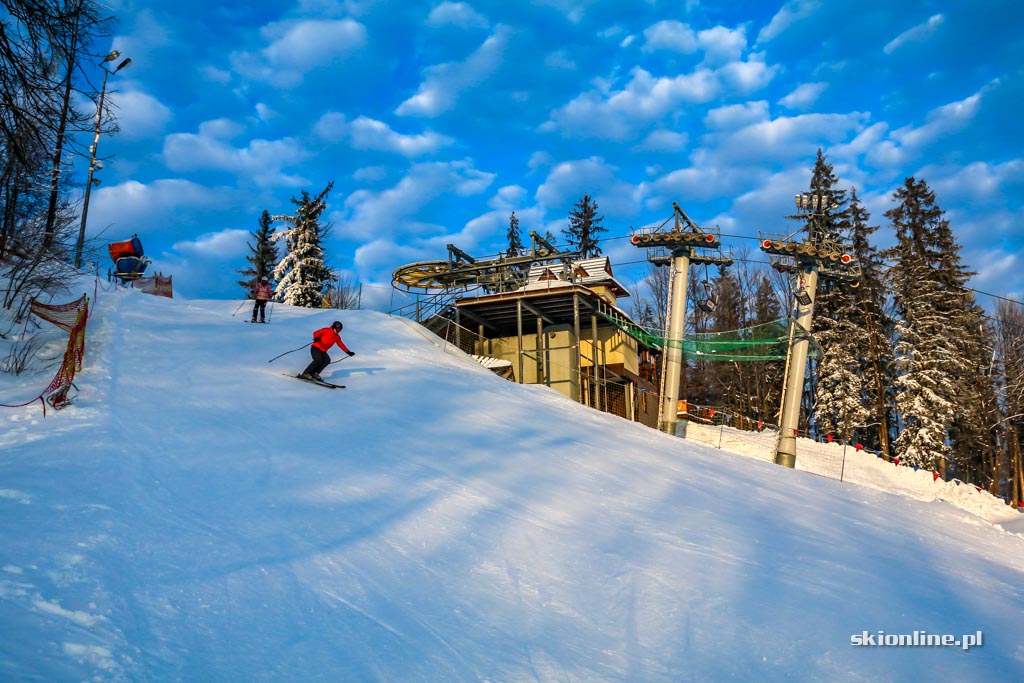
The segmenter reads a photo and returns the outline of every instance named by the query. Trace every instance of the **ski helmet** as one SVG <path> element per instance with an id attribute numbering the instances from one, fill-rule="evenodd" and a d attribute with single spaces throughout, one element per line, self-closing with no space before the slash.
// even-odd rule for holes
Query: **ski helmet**
<path id="1" fill-rule="evenodd" d="M 336 331 L 341 331 L 343 328 L 343 324 L 339 321 L 334 321 L 331 327 Z"/>
<path id="2" fill-rule="evenodd" d="M 263 276 L 261 280 L 263 282 L 269 282 L 269 280 L 267 276 Z"/>

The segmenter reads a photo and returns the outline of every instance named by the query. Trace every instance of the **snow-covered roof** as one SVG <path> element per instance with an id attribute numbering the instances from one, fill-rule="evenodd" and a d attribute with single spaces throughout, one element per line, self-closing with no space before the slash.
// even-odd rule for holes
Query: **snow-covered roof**
<path id="1" fill-rule="evenodd" d="M 512 363 L 507 360 L 485 356 L 477 355 L 473 354 L 472 357 L 483 366 L 489 369 L 495 369 L 511 367 Z"/>
<path id="2" fill-rule="evenodd" d="M 590 286 L 609 286 L 617 296 L 630 296 L 628 291 L 613 275 L 609 257 L 603 256 L 571 262 L 567 268 L 561 265 L 535 265 L 529 270 L 527 283 L 518 291 L 534 291 L 540 289 L 548 289 L 575 284 Z"/>

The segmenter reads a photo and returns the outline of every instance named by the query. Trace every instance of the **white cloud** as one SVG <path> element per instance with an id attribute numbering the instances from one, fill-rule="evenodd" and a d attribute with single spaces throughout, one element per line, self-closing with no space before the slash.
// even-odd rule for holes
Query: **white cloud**
<path id="1" fill-rule="evenodd" d="M 729 29 L 722 26 L 717 26 L 710 29 L 700 31 L 697 35 L 698 42 L 705 55 L 704 63 L 712 66 L 724 64 L 739 60 L 747 46 L 745 28 Z"/>
<path id="2" fill-rule="evenodd" d="M 590 5 L 596 4 L 601 0 L 535 0 L 534 4 L 542 6 L 550 7 L 561 13 L 572 23 L 579 23 L 584 17 Z"/>
<path id="3" fill-rule="evenodd" d="M 218 118 L 200 123 L 199 128 L 199 134 L 204 137 L 223 139 L 231 139 L 237 137 L 245 130 L 244 126 L 230 119 L 224 118 Z"/>
<path id="4" fill-rule="evenodd" d="M 822 6 L 821 0 L 792 0 L 784 5 L 773 17 L 767 26 L 760 31 L 757 38 L 757 43 L 761 44 L 770 41 L 782 33 L 793 24 L 810 16 Z"/>
<path id="5" fill-rule="evenodd" d="M 883 51 L 886 54 L 890 54 L 907 43 L 923 41 L 936 32 L 936 31 L 944 22 L 944 17 L 941 13 L 932 16 L 926 21 L 902 33 L 884 46 Z"/>
<path id="6" fill-rule="evenodd" d="M 867 115 L 855 112 L 848 114 L 806 114 L 756 122 L 739 129 L 712 133 L 707 136 L 704 147 L 696 153 L 692 159 L 694 166 L 699 167 L 704 164 L 739 163 L 753 163 L 761 161 L 779 161 L 812 154 L 819 147 L 830 147 L 832 143 L 840 143 L 863 129 Z"/>
<path id="7" fill-rule="evenodd" d="M 230 82 L 231 78 L 231 72 L 210 65 L 206 65 L 199 68 L 200 75 L 204 80 L 215 83 L 226 84 Z"/>
<path id="8" fill-rule="evenodd" d="M 928 179 L 928 183 L 942 202 L 949 202 L 979 208 L 986 205 L 999 209 L 1006 207 L 1006 198 L 1015 193 L 1008 187 L 1012 184 L 1022 184 L 1024 176 L 1024 159 L 1015 159 L 999 164 L 992 164 L 985 162 L 975 162 L 962 167 L 924 167 L 918 172 L 921 176 Z M 1021 230 L 1018 223 L 1014 230 Z"/>
<path id="9" fill-rule="evenodd" d="M 735 195 L 765 175 L 765 171 L 755 166 L 734 166 L 718 163 L 703 163 L 698 166 L 691 166 L 674 170 L 646 184 L 649 198 L 648 208 L 663 208 L 674 200 L 707 200 L 719 197 Z"/>
<path id="10" fill-rule="evenodd" d="M 695 52 L 698 46 L 696 33 L 687 24 L 673 20 L 663 20 L 645 29 L 643 34 L 646 41 L 641 49 L 645 52 L 651 52 L 659 50 L 665 50 L 688 54 Z"/>
<path id="11" fill-rule="evenodd" d="M 393 152 L 408 157 L 415 157 L 433 153 L 442 147 L 447 146 L 454 142 L 451 138 L 429 131 L 416 135 L 409 135 L 397 133 L 384 123 L 368 117 L 361 116 L 351 122 L 347 122 L 342 114 L 335 112 L 327 112 L 315 125 L 314 130 L 325 139 L 333 140 L 348 139 L 353 148 L 357 149 Z"/>
<path id="12" fill-rule="evenodd" d="M 751 54 L 747 61 L 736 61 L 726 64 L 717 70 L 723 83 L 741 94 L 748 94 L 764 87 L 771 81 L 779 70 L 778 66 L 768 66 L 763 60 L 763 53 Z"/>
<path id="13" fill-rule="evenodd" d="M 964 128 L 974 117 L 978 111 L 984 89 L 960 101 L 949 103 L 929 112 L 926 123 L 918 128 L 908 126 L 892 131 L 892 137 L 904 148 L 916 148 L 933 141 L 947 133 Z"/>
<path id="14" fill-rule="evenodd" d="M 388 175 L 388 171 L 386 167 L 382 166 L 373 166 L 371 167 L 365 167 L 358 169 L 352 174 L 354 179 L 359 182 L 368 183 L 374 183 L 385 179 Z"/>
<path id="15" fill-rule="evenodd" d="M 451 109 L 463 91 L 482 84 L 493 74 L 502 63 L 512 32 L 510 27 L 499 25 L 491 36 L 487 38 L 481 46 L 462 62 L 453 62 L 430 66 L 425 69 L 426 75 L 416 94 L 402 102 L 396 110 L 396 114 L 403 115 L 435 117 Z"/>
<path id="16" fill-rule="evenodd" d="M 585 192 L 597 200 L 600 214 L 612 214 L 619 217 L 635 216 L 641 207 L 643 190 L 617 178 L 617 168 L 606 163 L 603 158 L 595 156 L 590 158 L 559 163 L 549 173 L 545 180 L 537 189 L 535 195 L 538 203 L 551 214 L 567 216 L 569 211 Z M 558 219 L 563 226 L 564 219 Z"/>
<path id="17" fill-rule="evenodd" d="M 760 100 L 725 106 L 709 110 L 704 120 L 706 127 L 714 129 L 733 129 L 749 125 L 756 122 L 769 120 L 769 110 L 767 101 Z"/>
<path id="18" fill-rule="evenodd" d="M 354 238 L 365 238 L 368 234 L 388 239 L 397 235 L 431 235 L 445 232 L 443 227 L 420 217 L 423 210 L 433 202 L 460 197 L 468 197 L 479 194 L 490 186 L 496 176 L 474 168 L 470 160 L 444 162 L 415 163 L 397 184 L 379 192 L 363 189 L 354 192 L 346 198 L 343 211 L 331 215 L 339 234 Z"/>
<path id="19" fill-rule="evenodd" d="M 210 282 L 220 282 L 221 296 L 232 295 L 242 299 L 242 289 L 234 284 L 234 278 L 225 278 L 224 273 L 233 273 L 248 253 L 246 244 L 251 237 L 249 231 L 240 229 L 226 229 L 220 231 L 205 233 L 196 238 L 176 242 L 171 248 L 160 253 L 149 253 L 153 263 L 149 273 L 161 272 L 172 275 L 175 297 L 190 297 L 197 290 L 210 290 Z"/>
<path id="20" fill-rule="evenodd" d="M 779 100 L 779 103 L 790 109 L 803 110 L 813 105 L 828 86 L 828 83 L 822 82 L 816 82 L 812 83 L 805 83 L 800 85 L 787 95 Z"/>
<path id="21" fill-rule="evenodd" d="M 637 151 L 647 151 L 667 153 L 682 151 L 687 145 L 690 137 L 685 133 L 681 133 L 670 130 L 660 129 L 650 132 L 641 144 L 636 147 Z"/>
<path id="22" fill-rule="evenodd" d="M 250 235 L 249 231 L 238 229 L 228 229 L 221 231 L 203 234 L 197 238 L 175 242 L 172 248 L 181 254 L 190 257 L 207 258 L 211 257 L 220 258 L 227 254 L 243 254 Z"/>
<path id="23" fill-rule="evenodd" d="M 702 70 L 669 78 L 656 78 L 642 68 L 634 67 L 630 82 L 621 90 L 615 92 L 591 91 L 578 96 L 566 105 L 554 111 L 542 130 L 550 131 L 559 130 L 565 135 L 623 141 L 635 136 L 638 129 L 657 121 L 676 109 L 682 103 L 702 103 L 710 101 L 720 94 L 721 85 L 712 71 Z"/>
<path id="24" fill-rule="evenodd" d="M 252 179 L 257 185 L 270 186 L 300 186 L 308 183 L 307 179 L 283 173 L 285 167 L 299 164 L 311 155 L 296 139 L 288 138 L 273 140 L 253 139 L 244 147 L 234 147 L 224 140 L 240 133 L 235 123 L 222 119 L 206 122 L 200 126 L 199 134 L 175 134 L 167 136 L 164 141 L 163 156 L 168 167 L 175 171 L 212 170 L 236 174 L 239 178 Z"/>
<path id="25" fill-rule="evenodd" d="M 257 116 L 261 121 L 267 121 L 277 116 L 277 112 L 275 111 L 266 104 L 262 102 L 260 102 L 255 105 Z"/>
<path id="26" fill-rule="evenodd" d="M 173 117 L 171 110 L 156 98 L 140 90 L 135 89 L 133 85 L 128 85 L 124 90 L 109 92 L 107 96 L 118 122 L 120 130 L 119 135 L 128 140 L 139 140 L 155 136 L 163 132 L 166 125 Z"/>
<path id="27" fill-rule="evenodd" d="M 487 204 L 497 210 L 506 210 L 508 211 L 519 210 L 522 206 L 527 194 L 526 189 L 519 185 L 509 185 L 499 188 L 496 194 Z"/>
<path id="28" fill-rule="evenodd" d="M 230 60 L 234 69 L 247 78 L 267 82 L 281 88 L 292 88 L 302 83 L 304 75 L 315 68 L 344 59 L 364 46 L 367 41 L 367 32 L 363 25 L 349 18 L 333 20 L 305 20 L 273 23 L 263 27 L 261 34 L 268 42 L 267 46 L 257 52 L 236 52 L 231 54 Z"/>
<path id="29" fill-rule="evenodd" d="M 189 181 L 177 179 L 165 179 L 146 184 L 135 181 L 129 181 L 116 185 L 103 185 L 93 191 L 90 199 L 89 216 L 90 236 L 105 231 L 104 238 L 119 239 L 118 235 L 136 233 L 145 238 L 146 226 L 166 226 L 176 212 L 207 208 L 225 204 L 232 193 L 230 189 L 205 187 Z"/>
<path id="30" fill-rule="evenodd" d="M 559 50 L 549 53 L 545 58 L 545 67 L 551 70 L 575 70 L 577 67 L 576 63 L 570 59 L 566 50 Z"/>
<path id="31" fill-rule="evenodd" d="M 474 28 L 486 28 L 489 24 L 486 18 L 465 2 L 442 2 L 431 10 L 426 21 L 426 25 L 431 27 L 454 26 L 467 29 Z"/>
<path id="32" fill-rule="evenodd" d="M 645 40 L 641 50 L 645 52 L 668 51 L 684 54 L 692 54 L 700 51 L 704 51 L 704 64 L 714 66 L 734 61 L 740 58 L 747 46 L 745 28 L 730 29 L 723 26 L 718 26 L 696 32 L 687 24 L 674 20 L 663 20 L 648 27 L 643 33 Z"/>
<path id="33" fill-rule="evenodd" d="M 918 126 L 908 125 L 891 131 L 886 138 L 867 151 L 867 161 L 877 167 L 904 168 L 926 148 L 956 132 L 967 128 L 979 111 L 984 94 L 999 82 L 993 81 L 974 94 L 960 101 L 952 102 L 934 109 L 927 114 L 925 124 Z"/>

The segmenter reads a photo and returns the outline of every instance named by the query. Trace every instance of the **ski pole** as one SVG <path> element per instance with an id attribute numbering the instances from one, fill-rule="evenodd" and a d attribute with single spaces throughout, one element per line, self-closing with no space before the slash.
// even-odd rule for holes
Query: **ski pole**
<path id="1" fill-rule="evenodd" d="M 332 361 L 327 365 L 331 365 L 342 362 L 342 361 L 347 359 L 350 356 L 346 355 L 336 361 Z"/>
<path id="2" fill-rule="evenodd" d="M 269 360 L 268 363 L 271 363 L 279 358 L 289 354 L 295 352 L 299 351 L 307 347 L 312 345 L 312 341 L 303 346 L 281 354 Z"/>
<path id="3" fill-rule="evenodd" d="M 267 317 L 267 323 L 271 322 L 274 308 L 274 301 L 270 301 L 270 310 Z"/>
<path id="4" fill-rule="evenodd" d="M 237 313 L 248 300 L 249 299 L 243 299 L 242 301 L 232 314 L 233 318 Z"/>

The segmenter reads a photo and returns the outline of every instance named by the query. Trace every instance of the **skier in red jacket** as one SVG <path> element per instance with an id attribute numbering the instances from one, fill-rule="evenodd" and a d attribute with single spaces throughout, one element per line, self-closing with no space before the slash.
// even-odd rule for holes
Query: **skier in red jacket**
<path id="1" fill-rule="evenodd" d="M 331 326 L 320 329 L 313 333 L 313 342 L 310 348 L 312 360 L 305 370 L 298 377 L 302 379 L 323 381 L 319 373 L 331 362 L 330 357 L 327 352 L 336 343 L 339 348 L 350 356 L 356 355 L 343 342 L 339 334 L 343 327 L 341 321 L 334 321 Z"/>

